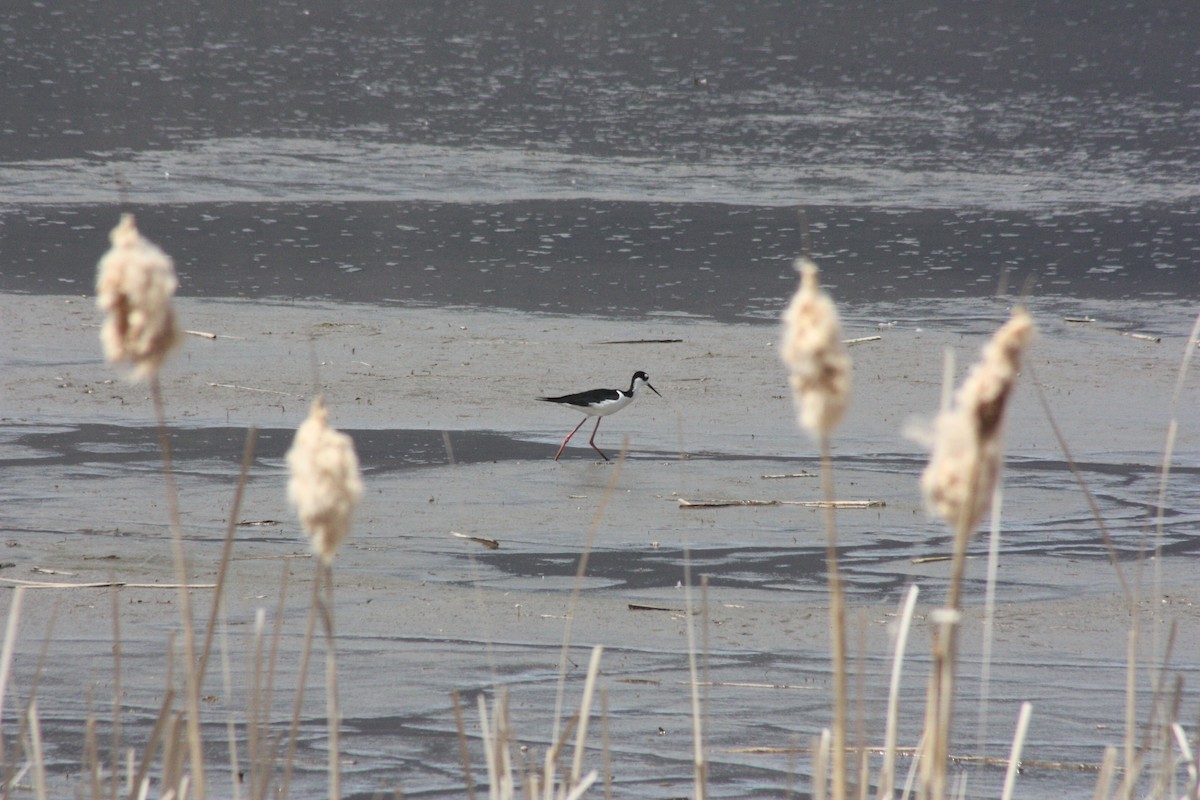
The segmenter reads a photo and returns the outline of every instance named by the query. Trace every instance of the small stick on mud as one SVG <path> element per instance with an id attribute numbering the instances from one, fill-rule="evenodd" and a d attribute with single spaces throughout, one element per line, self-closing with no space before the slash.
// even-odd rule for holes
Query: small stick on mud
<path id="1" fill-rule="evenodd" d="M 616 345 L 639 344 L 657 344 L 682 343 L 684 339 L 674 338 L 666 338 L 664 339 L 640 339 L 604 341 L 597 343 L 603 345 Z"/>
<path id="2" fill-rule="evenodd" d="M 1161 343 L 1161 337 L 1122 330 L 1115 328 L 1100 326 L 1096 326 L 1096 330 L 1103 331 L 1143 341 L 1154 343 Z M 1064 317 L 1063 321 L 1067 323 L 1078 324 L 1091 324 L 1097 321 L 1093 318 L 1085 316 L 1086 317 Z"/>
<path id="3" fill-rule="evenodd" d="M 450 534 L 455 537 L 471 541 L 479 544 L 488 549 L 492 550 L 499 549 L 500 545 L 497 540 L 473 536 L 453 531 L 449 531 Z"/>
<path id="4" fill-rule="evenodd" d="M 854 509 L 883 507 L 887 504 L 881 500 L 836 500 L 832 501 L 818 500 L 805 501 L 785 500 L 708 500 L 690 501 L 679 497 L 678 503 L 681 508 L 749 507 L 791 505 L 814 508 Z"/>
<path id="5" fill-rule="evenodd" d="M 82 583 L 35 581 L 12 578 L 0 578 L 0 584 L 10 584 L 16 587 L 21 587 L 37 589 L 78 589 L 113 588 L 166 589 L 176 590 L 181 588 L 181 584 L 149 583 L 131 583 L 116 581 L 107 581 Z M 216 584 L 198 584 L 188 583 L 185 588 L 192 589 L 214 589 Z"/>
<path id="6" fill-rule="evenodd" d="M 274 394 L 284 396 L 289 396 L 289 393 L 275 390 L 270 390 L 231 384 L 226 384 L 209 382 L 208 385 L 215 388 L 220 388 L 235 389 L 256 392 Z"/>

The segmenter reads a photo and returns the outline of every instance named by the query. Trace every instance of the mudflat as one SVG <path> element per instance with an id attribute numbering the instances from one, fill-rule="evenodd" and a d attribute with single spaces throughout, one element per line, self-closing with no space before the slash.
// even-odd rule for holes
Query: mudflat
<path id="1" fill-rule="evenodd" d="M 821 498 L 814 445 L 797 429 L 772 326 L 723 324 L 675 316 L 628 321 L 453 309 L 182 299 L 176 305 L 190 336 L 163 373 L 196 622 L 206 622 L 247 430 L 258 430 L 225 589 L 218 647 L 228 654 L 228 678 L 210 668 L 204 721 L 219 765 L 227 720 L 245 723 L 257 613 L 282 632 L 270 723 L 286 727 L 297 676 L 314 565 L 286 501 L 283 455 L 319 386 L 335 425 L 356 437 L 367 489 L 350 538 L 335 564 L 335 612 L 348 794 L 464 795 L 450 694 L 508 693 L 513 724 L 535 763 L 551 735 L 563 652 L 566 708 L 576 704 L 591 646 L 601 645 L 611 772 L 619 793 L 668 798 L 689 791 L 692 747 L 687 632 L 689 602 L 706 677 L 705 715 L 712 796 L 775 795 L 808 779 L 808 758 L 778 752 L 815 736 L 830 718 L 823 513 L 797 503 Z M 1020 701 L 1035 703 L 1027 759 L 1098 764 L 1105 746 L 1123 742 L 1127 641 L 1136 620 L 1140 720 L 1145 718 L 1170 623 L 1176 623 L 1171 669 L 1194 681 L 1198 603 L 1190 548 L 1168 546 L 1158 559 L 1137 560 L 1138 547 L 1153 549 L 1158 464 L 1172 416 L 1180 471 L 1166 493 L 1174 527 L 1196 522 L 1196 370 L 1176 394 L 1179 365 L 1192 321 L 1181 306 L 1177 334 L 1149 341 L 1035 312 L 1041 329 L 1010 411 L 1006 439 L 1009 456 L 984 751 L 1003 757 Z M 89 696 L 101 723 L 110 722 L 118 637 L 124 743 L 140 751 L 162 701 L 179 614 L 162 467 L 149 392 L 100 362 L 97 313 L 88 298 L 6 295 L 0 297 L 5 342 L 0 441 L 4 472 L 2 603 L 6 611 L 24 584 L 4 732 L 36 686 L 53 779 L 64 789 L 77 779 Z M 836 512 L 851 597 L 851 636 L 866 698 L 861 711 L 869 745 L 879 745 L 896 608 L 908 583 L 921 589 L 903 689 L 902 742 L 913 746 L 918 738 L 929 650 L 925 615 L 944 595 L 948 535 L 925 513 L 916 487 L 925 449 L 907 433 L 936 412 L 942 393 L 945 350 L 955 352 L 959 380 L 986 336 L 855 315 L 849 319 L 856 383 L 851 412 L 833 441 L 837 498 L 879 503 Z M 551 456 L 579 416 L 533 399 L 601 386 L 624 387 L 635 370 L 646 370 L 657 390 L 601 424 L 596 441 L 614 460 L 601 462 L 582 431 L 556 464 Z M 971 563 L 956 751 L 976 752 L 986 538 L 981 535 Z M 1112 476 L 1120 490 L 1098 492 L 1121 560 L 1119 572 L 1108 560 L 1085 497 L 1069 473 L 1034 382 L 1086 478 Z M 302 727 L 300 784 L 321 785 L 325 736 L 321 667 L 313 667 Z M 1021 775 L 1030 793 L 1092 786 L 1094 776 L 1046 767 Z M 1003 771 L 983 769 L 970 780 L 979 797 L 996 793 Z M 476 779 L 484 776 L 477 715 L 467 708 Z M 758 505 L 682 508 L 679 500 L 764 501 Z M 975 312 L 1003 321 L 1007 309 L 994 303 Z M 599 734 L 589 764 L 603 768 Z M 1073 544 L 1056 551 L 1054 534 Z"/>

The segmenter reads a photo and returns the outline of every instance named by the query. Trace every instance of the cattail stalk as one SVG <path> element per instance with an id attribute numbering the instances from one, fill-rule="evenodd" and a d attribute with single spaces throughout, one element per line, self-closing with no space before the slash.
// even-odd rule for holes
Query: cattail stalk
<path id="1" fill-rule="evenodd" d="M 96 295 L 97 307 L 106 313 L 100 336 L 106 362 L 129 364 L 134 380 L 149 380 L 158 426 L 159 440 L 163 458 L 174 565 L 178 583 L 187 670 L 187 736 L 196 796 L 203 799 L 205 792 L 202 744 L 199 723 L 200 676 L 196 667 L 194 632 L 181 524 L 159 376 L 159 371 L 166 358 L 182 342 L 182 333 L 171 304 L 178 283 L 172 260 L 159 248 L 141 235 L 131 214 L 123 214 L 118 224 L 110 233 L 111 246 L 97 264 Z"/>
<path id="2" fill-rule="evenodd" d="M 954 695 L 958 632 L 961 620 L 961 594 L 968 546 L 972 535 L 990 508 L 1002 467 L 1002 437 L 1004 414 L 1018 375 L 1022 355 L 1036 335 L 1032 316 L 1019 307 L 983 348 L 982 357 L 958 389 L 949 407 L 942 410 L 934 422 L 933 450 L 920 484 L 929 507 L 944 519 L 953 531 L 953 554 L 947 606 L 935 615 L 939 622 L 934 634 L 934 664 L 926 708 L 925 755 L 922 761 L 923 795 L 938 800 L 944 797 Z"/>
<path id="3" fill-rule="evenodd" d="M 287 459 L 291 476 L 288 485 L 289 497 L 309 538 L 314 553 L 318 556 L 303 659 L 305 677 L 315 617 L 320 614 L 326 634 L 326 693 L 329 734 L 329 792 L 331 800 L 340 800 L 340 717 L 337 688 L 333 617 L 332 562 L 340 545 L 348 535 L 353 513 L 364 491 L 352 438 L 328 425 L 328 412 L 322 398 L 318 396 L 313 403 L 308 417 L 298 429 Z M 289 755 L 294 747 L 294 737 L 304 680 L 302 676 L 293 719 L 293 738 L 289 744 Z M 321 595 L 320 586 L 324 581 L 325 595 Z"/>
<path id="4" fill-rule="evenodd" d="M 848 406 L 851 384 L 851 364 L 842 340 L 840 321 L 834 303 L 819 286 L 818 269 L 810 259 L 800 258 L 794 264 L 801 277 L 800 286 L 783 315 L 784 330 L 779 354 L 790 372 L 789 381 L 797 409 L 799 425 L 820 441 L 822 464 L 822 485 L 825 498 L 827 543 L 826 556 L 830 596 L 830 622 L 834 700 L 834 708 L 830 747 L 833 800 L 844 800 L 847 795 L 846 742 L 847 705 L 847 659 L 845 601 L 838 559 L 830 442 L 832 432 L 842 419 Z"/>

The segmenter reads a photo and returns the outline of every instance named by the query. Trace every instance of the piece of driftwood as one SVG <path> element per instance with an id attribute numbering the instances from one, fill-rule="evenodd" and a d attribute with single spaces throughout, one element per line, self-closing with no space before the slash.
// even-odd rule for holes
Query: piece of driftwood
<path id="1" fill-rule="evenodd" d="M 185 334 L 207 339 L 214 340 L 219 338 L 226 339 L 245 340 L 245 337 L 226 335 L 228 334 L 218 334 L 214 332 L 195 330 L 184 330 Z"/>
<path id="2" fill-rule="evenodd" d="M 683 608 L 677 608 L 634 603 L 628 603 L 628 610 L 633 611 L 647 611 L 664 612 L 683 615 L 687 613 Z M 693 614 L 698 613 L 693 610 Z"/>
<path id="3" fill-rule="evenodd" d="M 107 581 L 80 583 L 64 582 L 35 581 L 13 578 L 0 578 L 0 584 L 6 584 L 28 588 L 67 589 L 120 588 L 169 589 L 175 590 L 182 588 L 177 584 L 153 583 L 133 583 L 118 581 Z M 211 583 L 203 584 L 188 584 L 187 589 L 214 589 L 217 584 Z"/>
<path id="4" fill-rule="evenodd" d="M 815 685 L 778 684 L 755 682 L 731 681 L 697 681 L 695 686 L 706 687 L 724 687 L 733 688 L 791 690 L 818 690 L 827 691 L 827 687 Z M 690 686 L 693 682 L 684 680 L 678 680 L 676 685 Z"/>
<path id="5" fill-rule="evenodd" d="M 242 520 L 237 523 L 237 526 L 242 527 L 269 526 L 277 526 L 283 523 L 279 521 L 270 519 L 265 519 L 261 520 Z"/>
<path id="6" fill-rule="evenodd" d="M 880 341 L 883 337 L 876 335 L 871 336 L 861 337 L 843 340 L 843 344 L 847 346 L 854 346 L 860 344 L 876 341 Z"/>
<path id="7" fill-rule="evenodd" d="M 1145 334 L 1123 331 L 1113 331 L 1127 337 L 1144 341 L 1148 341 L 1154 343 L 1161 343 L 1161 338 Z"/>
<path id="8" fill-rule="evenodd" d="M 288 392 L 250 387 L 238 385 L 208 382 L 210 387 L 242 390 L 256 392 L 274 394 L 284 396 L 289 396 Z"/>
<path id="9" fill-rule="evenodd" d="M 915 564 L 938 563 L 936 562 L 950 561 L 953 556 L 945 555 L 939 555 L 937 556 L 931 556 L 914 558 L 910 560 L 910 563 Z M 966 556 L 967 559 L 974 559 L 976 556 Z"/>
<path id="10" fill-rule="evenodd" d="M 815 473 L 804 471 L 796 473 L 774 474 L 765 474 L 760 477 L 763 479 L 778 479 L 801 478 L 814 478 L 819 476 Z"/>
<path id="11" fill-rule="evenodd" d="M 598 343 L 602 345 L 615 345 L 638 344 L 655 344 L 682 343 L 684 339 L 674 338 L 665 338 L 663 339 L 636 339 L 603 341 Z"/>
<path id="12" fill-rule="evenodd" d="M 494 550 L 500 547 L 499 541 L 482 537 L 473 536 L 453 531 L 449 531 L 452 536 L 474 542 L 488 549 Z"/>
<path id="13" fill-rule="evenodd" d="M 1154 343 L 1161 343 L 1161 337 L 1127 331 L 1116 328 L 1107 327 L 1098 325 L 1095 329 L 1143 341 Z M 1064 317 L 1063 321 L 1068 323 L 1079 324 L 1092 324 L 1096 322 L 1095 318 L 1086 317 Z"/>
<path id="14" fill-rule="evenodd" d="M 1097 772 L 1101 769 L 1100 765 L 1078 762 L 1047 761 L 1021 758 L 1018 763 L 1022 770 L 1037 769 L 1088 772 Z M 748 746 L 723 749 L 722 752 L 741 754 L 768 755 L 804 754 L 811 752 L 810 748 L 802 746 Z M 1010 759 L 1002 757 L 950 754 L 947 759 L 958 764 L 976 764 L 995 767 L 1007 767 Z M 902 756 L 913 757 L 919 753 L 916 747 L 896 747 L 895 752 Z M 868 753 L 879 754 L 884 751 L 881 747 L 862 748 Z M 847 752 L 856 752 L 856 748 L 847 748 Z"/>
<path id="15" fill-rule="evenodd" d="M 705 500 L 691 501 L 679 497 L 678 502 L 680 508 L 758 507 L 765 506 L 793 505 L 804 507 L 817 508 L 854 509 L 883 507 L 887 504 L 881 500 L 838 500 L 832 501 L 816 500 L 806 501 L 784 500 Z"/>

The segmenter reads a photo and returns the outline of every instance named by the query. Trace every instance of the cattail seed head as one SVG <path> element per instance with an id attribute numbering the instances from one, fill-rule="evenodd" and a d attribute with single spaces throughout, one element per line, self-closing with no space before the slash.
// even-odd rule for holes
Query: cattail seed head
<path id="1" fill-rule="evenodd" d="M 815 437 L 828 436 L 840 422 L 848 405 L 851 388 L 851 361 L 842 340 L 841 326 L 836 308 L 826 292 L 820 289 L 817 267 L 810 259 L 796 259 L 795 266 L 801 277 L 800 286 L 783 315 L 784 328 L 780 351 L 781 358 L 791 373 L 789 379 L 798 413 L 799 424 Z"/>
<path id="2" fill-rule="evenodd" d="M 141 379 L 154 376 L 170 352 L 181 343 L 182 335 L 170 303 L 178 284 L 172 260 L 163 251 L 140 235 L 131 214 L 123 214 L 119 223 L 110 233 L 111 247 L 98 264 L 96 285 L 97 305 L 107 316 L 101 330 L 101 341 L 108 363 L 127 362 L 132 365 L 134 378 Z"/>
<path id="3" fill-rule="evenodd" d="M 358 462 L 352 439 L 328 425 L 328 413 L 322 398 L 318 396 L 313 402 L 308 418 L 298 428 L 293 444 L 287 455 L 290 477 L 288 488 L 289 497 L 309 538 L 313 551 L 327 564 L 331 563 L 339 547 L 349 533 L 352 515 L 362 496 L 363 488 Z"/>
<path id="4" fill-rule="evenodd" d="M 921 478 L 921 487 L 929 508 L 940 516 L 953 528 L 974 531 L 989 510 L 994 489 L 1002 468 L 1003 455 L 1001 435 L 1005 408 L 1020 369 L 1020 358 L 1037 333 L 1034 321 L 1024 309 L 1018 309 L 984 346 L 981 359 L 972 369 L 955 394 L 951 407 L 940 412 L 933 425 L 933 448 L 929 462 Z"/>

